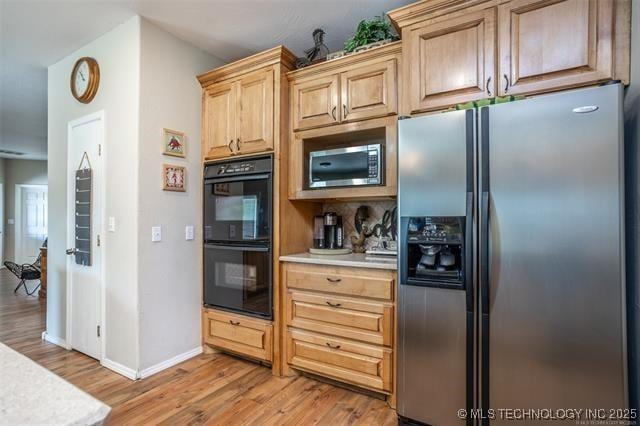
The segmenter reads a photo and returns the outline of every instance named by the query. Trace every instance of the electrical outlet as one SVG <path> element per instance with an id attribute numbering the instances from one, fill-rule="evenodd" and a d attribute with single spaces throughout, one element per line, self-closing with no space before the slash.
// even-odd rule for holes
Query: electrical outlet
<path id="1" fill-rule="evenodd" d="M 161 226 L 155 226 L 153 227 L 152 228 L 152 242 L 160 242 L 162 239 L 162 231 Z"/>
<path id="2" fill-rule="evenodd" d="M 192 225 L 187 225 L 185 228 L 185 239 L 188 240 L 194 240 L 194 226 Z"/>

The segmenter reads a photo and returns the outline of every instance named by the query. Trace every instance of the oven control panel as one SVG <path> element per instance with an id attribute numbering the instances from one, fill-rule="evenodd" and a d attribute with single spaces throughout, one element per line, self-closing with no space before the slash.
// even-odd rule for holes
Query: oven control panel
<path id="1" fill-rule="evenodd" d="M 237 163 L 235 164 L 224 164 L 219 167 L 217 173 L 218 175 L 233 174 L 243 172 L 249 172 L 255 170 L 255 164 L 251 163 Z"/>
<path id="2" fill-rule="evenodd" d="M 271 155 L 244 159 L 237 159 L 213 163 L 205 165 L 204 176 L 205 180 L 207 179 L 220 178 L 228 176 L 232 176 L 261 173 L 268 173 L 272 172 L 272 167 L 273 161 Z"/>

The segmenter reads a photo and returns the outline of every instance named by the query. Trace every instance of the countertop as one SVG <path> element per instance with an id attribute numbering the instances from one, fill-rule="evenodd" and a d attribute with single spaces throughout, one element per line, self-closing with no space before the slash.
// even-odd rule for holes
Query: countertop
<path id="1" fill-rule="evenodd" d="M 343 255 L 317 255 L 306 252 L 302 253 L 282 256 L 278 259 L 281 261 L 312 264 L 354 267 L 393 270 L 397 270 L 397 262 L 396 257 L 386 256 L 376 256 L 354 253 Z"/>
<path id="2" fill-rule="evenodd" d="M 68 425 L 101 425 L 110 411 L 109 407 L 55 374 L 0 342 L 0 424 L 45 424 Z"/>

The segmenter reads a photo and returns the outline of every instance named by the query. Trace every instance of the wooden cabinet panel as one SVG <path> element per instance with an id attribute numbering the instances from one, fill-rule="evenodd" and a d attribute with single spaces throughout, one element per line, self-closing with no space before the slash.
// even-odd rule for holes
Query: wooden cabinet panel
<path id="1" fill-rule="evenodd" d="M 343 337 L 380 345 L 391 346 L 393 335 L 393 304 L 326 295 L 287 291 L 285 304 L 287 325 L 294 327 L 331 335 Z"/>
<path id="2" fill-rule="evenodd" d="M 422 23 L 414 25 L 408 32 L 407 44 L 409 48 L 408 66 L 409 86 L 407 92 L 409 97 L 411 113 L 440 108 L 459 103 L 471 101 L 495 95 L 495 26 L 496 12 L 494 7 L 451 18 L 444 17 L 432 23 Z"/>
<path id="3" fill-rule="evenodd" d="M 230 83 L 225 83 L 212 86 L 204 91 L 203 108 L 203 158 L 208 159 L 219 158 L 231 155 L 232 151 L 232 143 L 236 136 L 235 132 L 236 110 L 234 85 Z"/>
<path id="4" fill-rule="evenodd" d="M 292 85 L 292 95 L 293 125 L 295 130 L 332 124 L 339 122 L 338 99 L 339 94 L 338 89 L 339 80 L 337 74 L 308 80 L 296 82 Z"/>
<path id="5" fill-rule="evenodd" d="M 297 330 L 289 330 L 287 334 L 287 361 L 295 367 L 345 382 L 388 393 L 392 393 L 392 353 L 390 349 L 374 346 Z"/>
<path id="6" fill-rule="evenodd" d="M 238 116 L 236 123 L 236 152 L 242 154 L 273 149 L 273 133 L 274 129 L 273 114 L 273 70 L 269 70 L 249 74 L 237 82 L 237 102 L 236 109 Z"/>
<path id="7" fill-rule="evenodd" d="M 288 288 L 315 291 L 352 296 L 389 300 L 393 300 L 394 283 L 393 279 L 373 274 L 368 271 L 350 268 L 328 267 L 312 265 L 290 264 L 286 270 L 286 284 Z"/>
<path id="8" fill-rule="evenodd" d="M 615 2 L 610 0 L 514 0 L 499 7 L 499 26 L 500 75 L 499 94 L 520 94 L 546 91 L 583 85 L 613 78 L 613 22 Z"/>
<path id="9" fill-rule="evenodd" d="M 388 115 L 397 113 L 397 94 L 396 59 L 391 59 L 383 62 L 373 62 L 345 72 L 340 74 L 341 78 L 342 121 L 352 121 Z"/>
<path id="10" fill-rule="evenodd" d="M 235 353 L 266 361 L 272 361 L 272 344 L 273 332 L 272 325 L 268 322 L 229 313 L 228 312 L 205 309 L 203 312 L 203 326 L 204 342 L 213 346 L 228 350 Z"/>

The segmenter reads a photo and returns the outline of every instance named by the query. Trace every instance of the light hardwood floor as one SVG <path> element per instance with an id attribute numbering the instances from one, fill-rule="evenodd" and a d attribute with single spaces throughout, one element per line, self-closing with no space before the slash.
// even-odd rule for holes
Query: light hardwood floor
<path id="1" fill-rule="evenodd" d="M 24 295 L 23 289 L 14 294 L 15 281 L 7 269 L 0 271 L 0 341 L 54 372 L 112 407 L 108 424 L 205 424 L 308 425 L 315 424 L 338 425 L 347 424 L 370 425 L 396 424 L 395 411 L 391 410 L 384 401 L 304 377 L 280 378 L 272 376 L 269 369 L 246 361 L 220 354 L 198 356 L 146 379 L 134 382 L 100 366 L 98 362 L 75 351 L 68 351 L 49 343 L 41 341 L 41 334 L 45 327 L 45 306 L 42 300 Z"/>

